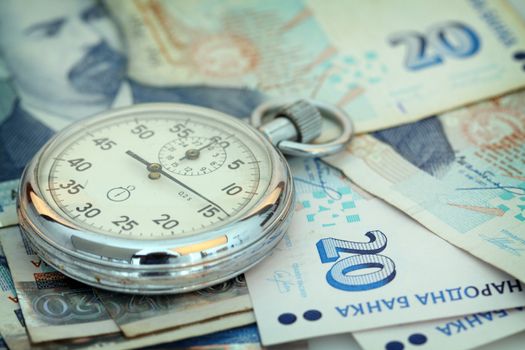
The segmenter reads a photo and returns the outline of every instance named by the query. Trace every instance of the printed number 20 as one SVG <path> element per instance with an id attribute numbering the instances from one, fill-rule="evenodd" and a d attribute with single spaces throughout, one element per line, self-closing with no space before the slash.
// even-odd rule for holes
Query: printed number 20
<path id="1" fill-rule="evenodd" d="M 396 272 L 394 262 L 389 258 L 385 256 L 377 254 L 386 248 L 387 240 L 386 236 L 380 231 L 370 231 L 365 234 L 369 238 L 369 242 L 362 243 L 331 238 L 325 238 L 318 241 L 316 245 L 322 263 L 336 262 L 327 273 L 326 278 L 328 283 L 335 288 L 347 291 L 363 291 L 377 288 L 387 284 L 394 279 Z M 351 273 L 363 269 L 379 269 L 374 272 L 357 275 Z M 340 252 L 356 254 L 340 260 Z"/>
<path id="2" fill-rule="evenodd" d="M 464 58 L 472 56 L 479 51 L 480 45 L 480 41 L 478 35 L 469 26 L 456 22 L 448 22 L 430 28 L 425 35 L 415 32 L 410 32 L 396 33 L 389 38 L 390 44 L 394 46 L 402 43 L 406 44 L 407 51 L 405 61 L 406 69 L 413 70 L 418 70 L 442 63 L 445 56 L 457 58 Z"/>

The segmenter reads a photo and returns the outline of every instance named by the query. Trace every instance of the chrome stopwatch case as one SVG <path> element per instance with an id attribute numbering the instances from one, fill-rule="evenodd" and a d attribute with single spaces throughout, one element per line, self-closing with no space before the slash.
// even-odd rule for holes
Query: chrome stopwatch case
<path id="1" fill-rule="evenodd" d="M 287 229 L 293 211 L 294 189 L 291 174 L 283 156 L 262 133 L 240 120 L 214 110 L 183 104 L 145 104 L 110 111 L 78 122 L 60 132 L 44 146 L 25 169 L 19 190 L 18 209 L 21 230 L 41 258 L 66 275 L 93 286 L 116 291 L 149 294 L 184 292 L 202 288 L 236 276 L 264 258 L 279 241 Z M 295 126 L 298 122 L 290 118 L 288 124 Z M 291 137 L 300 138 L 301 130 Z M 307 125 L 302 133 L 309 133 Z"/>

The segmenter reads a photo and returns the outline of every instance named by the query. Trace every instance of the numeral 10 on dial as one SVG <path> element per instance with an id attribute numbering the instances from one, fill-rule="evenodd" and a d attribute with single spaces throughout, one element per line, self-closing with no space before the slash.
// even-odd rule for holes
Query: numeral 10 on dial
<path id="1" fill-rule="evenodd" d="M 387 237 L 380 231 L 370 231 L 365 234 L 369 239 L 369 242 L 360 242 L 348 241 L 332 238 L 323 238 L 317 242 L 316 246 L 322 263 L 328 263 L 335 262 L 327 273 L 326 278 L 327 282 L 334 288 L 346 291 L 363 291 L 378 288 L 388 283 L 393 280 L 396 274 L 395 265 L 391 259 L 383 255 L 377 254 L 385 249 L 387 244 Z M 359 274 L 355 274 L 354 272 L 365 269 L 376 269 L 372 272 L 366 272 Z M 342 259 L 340 253 L 347 253 L 354 254 Z"/>

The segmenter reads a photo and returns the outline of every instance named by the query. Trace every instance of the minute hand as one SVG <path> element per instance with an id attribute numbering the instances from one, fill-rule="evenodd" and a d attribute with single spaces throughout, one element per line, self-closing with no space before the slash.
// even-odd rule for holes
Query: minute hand
<path id="1" fill-rule="evenodd" d="M 224 209 L 212 201 L 193 189 L 171 175 L 167 173 L 164 170 L 160 169 L 156 171 L 158 172 L 174 182 L 190 191 L 219 209 L 223 212 L 228 216 L 230 216 Z M 147 161 L 133 152 L 129 150 L 125 153 L 129 155 L 133 158 L 146 165 L 148 167 L 151 163 Z"/>

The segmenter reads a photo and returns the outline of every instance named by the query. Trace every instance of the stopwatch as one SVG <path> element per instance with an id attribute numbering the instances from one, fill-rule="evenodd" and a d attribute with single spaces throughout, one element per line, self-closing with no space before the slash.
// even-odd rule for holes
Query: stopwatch
<path id="1" fill-rule="evenodd" d="M 318 156 L 338 151 L 351 136 L 351 123 L 341 110 L 315 102 L 299 101 L 289 104 L 267 102 L 253 112 L 252 121 L 258 129 L 241 120 L 215 110 L 184 104 L 144 104 L 113 110 L 79 121 L 56 134 L 31 160 L 23 173 L 18 198 L 18 213 L 21 231 L 41 258 L 59 271 L 86 284 L 114 291 L 145 294 L 178 293 L 199 289 L 227 280 L 250 268 L 270 253 L 285 233 L 294 209 L 294 188 L 291 174 L 282 152 L 298 155 Z M 306 144 L 319 135 L 322 115 L 338 120 L 343 127 L 340 137 L 327 145 Z"/>

